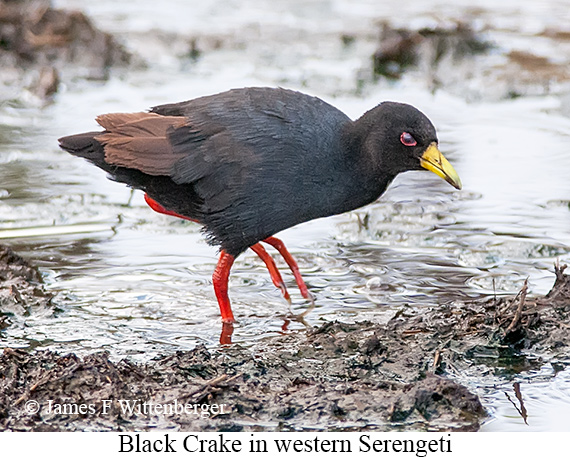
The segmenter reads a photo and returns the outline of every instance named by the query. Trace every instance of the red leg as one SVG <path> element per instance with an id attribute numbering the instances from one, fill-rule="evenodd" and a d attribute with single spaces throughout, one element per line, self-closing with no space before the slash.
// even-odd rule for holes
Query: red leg
<path id="1" fill-rule="evenodd" d="M 260 258 L 265 264 L 270 274 L 272 281 L 277 288 L 281 290 L 284 298 L 291 304 L 291 300 L 289 294 L 284 283 L 281 275 L 278 270 L 274 260 L 261 244 L 258 243 L 250 247 Z"/>
<path id="2" fill-rule="evenodd" d="M 227 284 L 229 277 L 229 271 L 235 259 L 223 251 L 213 276 L 215 291 L 222 314 L 222 318 L 223 322 L 234 322 L 227 290 L 228 288 Z M 282 241 L 274 237 L 270 237 L 262 241 L 271 245 L 281 253 L 294 275 L 302 296 L 306 299 L 313 300 L 300 274 L 297 263 L 288 251 Z M 280 289 L 285 299 L 290 302 L 290 297 L 281 276 L 273 259 L 261 245 L 258 243 L 250 247 L 264 262 L 270 274 L 272 281 L 277 288 Z M 146 203 L 155 211 L 159 213 L 184 219 L 199 223 L 199 221 L 167 209 L 145 193 L 144 198 Z"/>
<path id="3" fill-rule="evenodd" d="M 228 295 L 228 283 L 231 266 L 233 265 L 235 258 L 231 255 L 222 250 L 219 260 L 213 275 L 213 285 L 220 309 L 223 323 L 231 323 L 235 322 Z"/>
<path id="4" fill-rule="evenodd" d="M 291 270 L 295 278 L 297 284 L 302 296 L 313 303 L 314 299 L 309 292 L 307 287 L 302 277 L 297 263 L 293 257 L 289 252 L 282 241 L 279 239 L 271 236 L 263 240 L 262 241 L 272 246 L 280 253 Z"/>
<path id="5" fill-rule="evenodd" d="M 259 243 L 251 247 L 251 248 L 264 262 L 270 274 L 272 281 L 277 288 L 280 289 L 285 299 L 290 303 L 290 297 L 274 261 L 264 248 Z M 145 193 L 144 198 L 150 208 L 159 213 L 184 219 L 195 222 L 199 222 L 194 219 L 179 214 L 173 211 L 164 208 L 161 204 L 154 200 Z"/>
<path id="6" fill-rule="evenodd" d="M 145 193 L 144 196 L 145 201 L 149 206 L 152 209 L 156 212 L 167 215 L 173 216 L 195 222 L 199 222 L 196 220 L 179 214 L 173 211 L 169 210 L 165 208 L 159 203 L 154 200 Z"/>

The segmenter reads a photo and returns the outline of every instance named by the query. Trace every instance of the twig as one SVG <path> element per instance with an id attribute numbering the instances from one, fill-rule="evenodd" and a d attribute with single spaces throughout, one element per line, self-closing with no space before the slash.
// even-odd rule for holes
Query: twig
<path id="1" fill-rule="evenodd" d="M 227 374 L 224 374 L 218 377 L 208 381 L 199 387 L 187 394 L 183 395 L 180 399 L 185 399 L 193 396 L 209 388 L 214 387 L 223 382 L 226 381 L 229 383 L 241 376 L 242 376 L 242 373 L 239 373 L 229 378 Z"/>
<path id="2" fill-rule="evenodd" d="M 514 298 L 510 303 L 507 300 L 507 305 L 502 311 L 501 309 L 501 314 L 506 314 L 513 305 L 519 298 L 524 288 L 524 283 L 523 285 L 523 289 L 522 287 Z"/>
<path id="3" fill-rule="evenodd" d="M 441 356 L 441 352 L 438 348 L 435 352 L 434 357 L 432 368 L 434 372 L 440 367 L 442 358 Z"/>
<path id="4" fill-rule="evenodd" d="M 564 271 L 567 267 L 567 265 L 566 264 L 560 265 L 560 261 L 558 257 L 557 260 L 555 264 L 554 264 L 556 279 L 559 280 L 563 280 L 564 278 Z"/>
<path id="5" fill-rule="evenodd" d="M 513 320 L 509 326 L 506 330 L 506 334 L 512 332 L 520 323 L 522 315 L 522 311 L 525 303 L 528 287 L 528 277 L 524 282 L 524 283 L 519 293 L 520 297 L 519 300 L 519 304 L 515 313 Z"/>
<path id="6" fill-rule="evenodd" d="M 67 377 L 81 367 L 84 366 L 82 363 L 76 363 L 70 367 L 66 368 L 60 375 L 52 379 L 53 371 L 49 371 L 45 374 L 29 388 L 30 389 L 15 401 L 14 406 L 16 406 L 29 397 L 31 393 L 35 391 L 39 387 L 40 387 L 49 382 L 56 382 L 63 379 Z"/>
<path id="7" fill-rule="evenodd" d="M 425 329 L 410 329 L 402 331 L 402 336 L 404 337 L 411 336 L 422 333 L 429 333 L 429 330 Z"/>

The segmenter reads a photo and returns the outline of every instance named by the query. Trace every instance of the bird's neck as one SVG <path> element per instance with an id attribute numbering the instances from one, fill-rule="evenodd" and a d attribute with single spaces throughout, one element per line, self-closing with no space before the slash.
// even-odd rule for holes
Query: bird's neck
<path id="1" fill-rule="evenodd" d="M 345 185 L 351 197 L 346 202 L 346 206 L 345 211 L 355 209 L 375 201 L 386 189 L 395 176 L 387 172 L 377 158 L 366 144 L 367 133 L 366 129 L 370 127 L 357 121 L 346 125 L 342 134 L 342 139 L 345 167 L 350 173 L 344 174 Z"/>
<path id="2" fill-rule="evenodd" d="M 364 117 L 346 126 L 346 130 L 343 134 L 344 147 L 347 157 L 353 165 L 355 170 L 368 185 L 380 195 L 391 181 L 395 178 L 396 174 L 391 172 L 390 167 L 386 166 L 382 159 L 382 151 L 379 151 L 374 139 L 379 136 L 376 130 L 377 126 L 369 124 Z"/>

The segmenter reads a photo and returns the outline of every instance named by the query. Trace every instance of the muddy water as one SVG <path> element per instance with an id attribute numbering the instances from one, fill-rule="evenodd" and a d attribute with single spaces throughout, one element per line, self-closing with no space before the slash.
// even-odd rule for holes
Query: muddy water
<path id="1" fill-rule="evenodd" d="M 148 68 L 115 75 L 107 84 L 83 81 L 67 83 L 52 105 L 41 108 L 7 101 L 0 109 L 0 241 L 38 262 L 56 299 L 57 311 L 45 310 L 13 318 L 14 324 L 2 333 L 3 346 L 35 347 L 77 352 L 106 349 L 117 359 L 127 355 L 140 360 L 171 350 L 193 348 L 199 341 L 214 346 L 219 339 L 219 312 L 210 282 L 217 252 L 203 241 L 199 226 L 152 213 L 138 194 L 107 180 L 101 171 L 56 149 L 58 136 L 95 128 L 93 117 L 104 112 L 140 110 L 151 106 L 247 85 L 281 85 L 318 95 L 355 117 L 384 99 L 410 102 L 425 112 L 438 128 L 441 147 L 461 176 L 465 188 L 459 193 L 433 175 L 417 172 L 400 175 L 380 201 L 353 213 L 315 221 L 288 230 L 281 235 L 297 259 L 318 306 L 305 318 L 308 326 L 331 320 L 386 320 L 403 305 L 446 304 L 492 294 L 514 294 L 528 276 L 532 293 L 545 293 L 553 283 L 552 264 L 557 258 L 570 263 L 570 118 L 563 116 L 563 96 L 540 96 L 501 100 L 487 81 L 476 79 L 467 98 L 460 90 L 432 92 L 423 79 L 410 75 L 398 83 L 370 82 L 368 60 L 376 45 L 376 19 L 387 18 L 402 26 L 402 2 L 349 2 L 233 2 L 221 0 L 200 5 L 174 0 L 156 12 L 155 2 L 120 3 L 100 0 L 87 9 L 100 27 L 112 32 L 148 61 Z M 233 339 L 243 345 L 284 332 L 304 331 L 304 323 L 289 318 L 307 307 L 284 269 L 294 303 L 290 310 L 273 286 L 262 263 L 249 252 L 240 258 L 231 272 L 230 295 L 240 322 Z M 540 28 L 563 23 L 569 15 L 562 2 L 536 3 L 531 1 L 483 5 L 476 18 L 497 28 L 490 36 L 500 44 L 532 45 Z M 540 373 L 520 379 L 535 408 L 529 429 L 550 429 L 553 409 L 570 406 L 567 372 L 555 376 L 546 363 Z M 470 381 L 496 413 L 486 430 L 529 430 L 505 395 L 514 377 L 498 387 Z M 412 26 L 464 17 L 468 5 L 452 10 L 436 2 L 404 2 Z M 196 61 L 187 55 L 192 36 L 204 52 Z M 355 41 L 345 45 L 338 37 L 343 33 L 354 35 Z M 82 8 L 84 2 L 65 0 L 57 4 Z"/>

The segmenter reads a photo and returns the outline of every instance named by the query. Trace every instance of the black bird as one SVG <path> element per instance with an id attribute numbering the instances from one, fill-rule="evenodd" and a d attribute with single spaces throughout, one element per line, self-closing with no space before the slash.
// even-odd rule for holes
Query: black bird
<path id="1" fill-rule="evenodd" d="M 195 221 L 203 225 L 209 242 L 220 247 L 221 254 L 213 276 L 213 283 L 224 323 L 235 322 L 228 296 L 228 280 L 231 267 L 236 257 L 249 248 L 253 249 L 267 265 L 273 281 L 282 291 L 285 298 L 289 296 L 274 262 L 260 242 L 271 244 L 282 254 L 293 273 L 303 297 L 312 300 L 294 259 L 274 234 L 302 222 L 350 211 L 375 201 L 400 171 L 425 169 L 432 171 L 458 189 L 462 187 L 458 175 L 438 149 L 438 140 L 434 126 L 422 112 L 407 104 L 383 102 L 354 121 L 336 108 L 318 98 L 282 88 L 242 88 L 179 103 L 156 106 L 148 112 L 103 114 L 96 119 L 104 130 L 63 137 L 59 141 L 62 148 L 74 155 L 82 157 L 109 173 L 111 178 L 145 192 L 145 200 L 155 211 Z"/>

